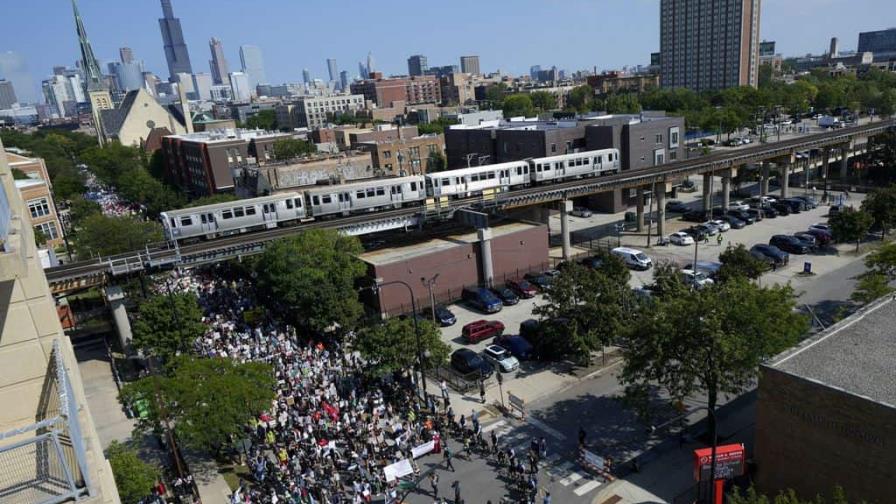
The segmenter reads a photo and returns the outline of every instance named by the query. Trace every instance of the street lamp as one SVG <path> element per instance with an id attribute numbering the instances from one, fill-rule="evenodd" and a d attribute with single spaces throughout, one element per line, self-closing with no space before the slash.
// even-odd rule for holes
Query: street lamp
<path id="1" fill-rule="evenodd" d="M 414 328 L 417 350 L 418 371 L 420 375 L 420 381 L 417 383 L 422 384 L 421 398 L 425 401 L 426 391 L 426 385 L 424 364 L 424 360 L 422 356 L 421 349 L 420 333 L 417 318 L 418 317 L 415 298 L 411 286 L 407 283 L 401 280 L 395 280 L 387 282 L 383 282 L 382 278 L 375 278 L 375 289 L 381 289 L 387 286 L 399 284 L 404 286 L 407 290 L 410 297 L 413 314 L 412 319 Z"/>
<path id="2" fill-rule="evenodd" d="M 435 301 L 433 288 L 440 274 L 435 274 L 432 278 L 428 279 L 424 277 L 421 277 L 421 282 L 428 288 L 429 292 L 430 299 L 431 305 L 431 312 L 433 323 L 438 325 L 436 314 Z"/>

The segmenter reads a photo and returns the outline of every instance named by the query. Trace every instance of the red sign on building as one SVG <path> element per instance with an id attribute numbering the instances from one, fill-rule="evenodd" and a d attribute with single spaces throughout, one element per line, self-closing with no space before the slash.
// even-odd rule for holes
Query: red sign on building
<path id="1" fill-rule="evenodd" d="M 697 481 L 705 481 L 711 479 L 731 479 L 745 473 L 745 449 L 743 444 L 730 444 L 716 447 L 716 457 L 715 478 L 710 478 L 712 455 L 712 447 L 694 450 L 694 476 Z"/>

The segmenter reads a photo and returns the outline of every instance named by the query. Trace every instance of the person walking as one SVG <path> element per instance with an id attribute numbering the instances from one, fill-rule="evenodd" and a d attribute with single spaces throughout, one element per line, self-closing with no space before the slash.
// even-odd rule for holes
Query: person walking
<path id="1" fill-rule="evenodd" d="M 430 476 L 430 485 L 432 489 L 433 494 L 433 498 L 438 501 L 439 497 L 439 493 L 438 484 L 439 479 L 438 474 L 434 471 Z"/>
<path id="2" fill-rule="evenodd" d="M 443 457 L 446 464 L 446 468 L 450 469 L 452 472 L 456 472 L 452 462 L 452 454 L 450 449 L 446 446 L 443 452 Z"/>
<path id="3" fill-rule="evenodd" d="M 546 491 L 543 500 L 543 504 L 551 504 L 551 493 Z"/>
<path id="4" fill-rule="evenodd" d="M 448 387 L 446 382 L 443 378 L 440 383 L 440 388 L 442 397 L 446 402 L 448 398 Z"/>
<path id="5" fill-rule="evenodd" d="M 461 487 L 459 481 L 455 480 L 452 486 L 454 489 L 454 504 L 460 504 L 463 502 L 461 496 Z"/>
<path id="6" fill-rule="evenodd" d="M 542 436 L 539 441 L 539 448 L 540 456 L 543 460 L 547 458 L 547 449 L 546 440 L 544 436 Z"/>
<path id="7" fill-rule="evenodd" d="M 723 241 L 723 236 L 721 232 L 719 232 L 719 234 L 717 236 L 717 245 L 720 246 L 722 245 Z"/>
<path id="8" fill-rule="evenodd" d="M 479 386 L 481 403 L 483 404 L 486 402 L 485 395 L 485 391 L 484 380 L 480 380 Z"/>

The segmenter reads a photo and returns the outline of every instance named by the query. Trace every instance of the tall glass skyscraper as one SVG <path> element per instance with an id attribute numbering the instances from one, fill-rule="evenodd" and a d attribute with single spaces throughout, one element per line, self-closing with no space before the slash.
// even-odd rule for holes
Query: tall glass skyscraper
<path id="1" fill-rule="evenodd" d="M 177 74 L 181 73 L 192 74 L 192 68 L 188 51 L 184 39 L 180 21 L 178 18 L 174 17 L 171 0 L 161 0 L 163 12 L 163 17 L 159 21 L 170 78 L 172 82 L 176 79 Z"/>
<path id="2" fill-rule="evenodd" d="M 267 84 L 268 82 L 264 67 L 264 63 L 261 51 L 258 46 L 250 45 L 242 45 L 240 48 L 240 56 L 242 71 L 248 75 L 250 85 L 253 89 L 259 84 Z"/>

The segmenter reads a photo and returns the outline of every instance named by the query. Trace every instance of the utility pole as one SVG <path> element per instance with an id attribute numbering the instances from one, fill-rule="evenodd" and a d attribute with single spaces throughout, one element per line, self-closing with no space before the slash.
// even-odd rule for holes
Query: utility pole
<path id="1" fill-rule="evenodd" d="M 432 278 L 428 279 L 424 277 L 421 278 L 421 282 L 428 288 L 430 298 L 431 306 L 431 313 L 432 319 L 434 324 L 439 325 L 436 315 L 434 291 L 433 288 L 440 274 L 435 274 Z"/>

